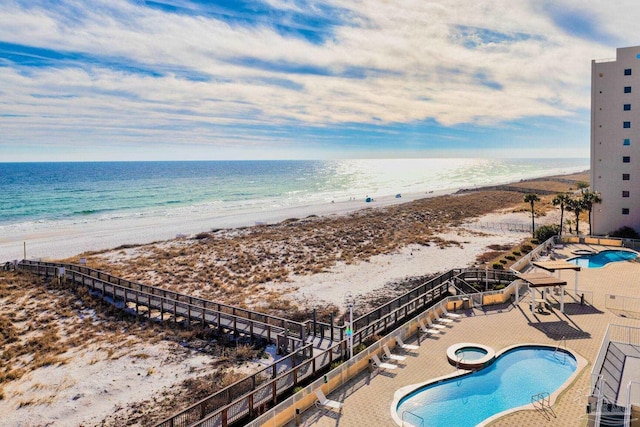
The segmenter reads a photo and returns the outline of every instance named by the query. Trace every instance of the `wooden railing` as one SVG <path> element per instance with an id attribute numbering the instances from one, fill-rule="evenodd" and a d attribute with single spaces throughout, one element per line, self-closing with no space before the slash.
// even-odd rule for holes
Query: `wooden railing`
<path id="1" fill-rule="evenodd" d="M 292 368 L 265 382 L 256 386 L 252 391 L 226 404 L 215 407 L 214 399 L 208 398 L 194 405 L 187 410 L 159 423 L 155 427 L 185 427 L 189 426 L 216 427 L 227 426 L 243 420 L 248 420 L 259 415 L 279 402 L 281 396 L 289 395 L 298 385 L 319 377 L 330 370 L 334 361 L 343 360 L 346 354 L 347 346 L 347 340 L 335 344 L 329 349 L 313 357 L 303 360 Z"/>
<path id="2" fill-rule="evenodd" d="M 362 326 L 356 326 L 353 331 L 353 345 L 357 346 L 364 343 L 367 338 L 376 335 L 381 335 L 416 316 L 418 314 L 433 306 L 446 297 L 449 285 L 447 281 L 435 285 L 423 294 L 417 296 L 413 299 L 406 302 L 387 314 L 376 318 L 371 318 L 370 323 L 366 324 L 361 323 Z M 359 325 L 355 320 L 354 324 Z M 366 315 L 360 318 L 366 318 Z"/>
<path id="3" fill-rule="evenodd" d="M 413 301 L 422 296 L 429 294 L 433 297 L 434 289 L 439 288 L 435 292 L 437 297 L 446 291 L 446 283 L 454 277 L 454 275 L 459 274 L 462 270 L 458 269 L 454 269 L 435 277 L 412 289 L 403 295 L 392 300 L 364 315 L 354 319 L 354 330 L 357 331 L 365 328 L 376 322 L 386 318 L 392 313 L 405 306 L 409 301 Z M 426 302 L 433 300 L 429 299 Z"/>
<path id="4" fill-rule="evenodd" d="M 64 275 L 66 279 L 89 288 L 91 291 L 100 293 L 103 298 L 112 298 L 114 303 L 121 302 L 124 307 L 135 310 L 138 315 L 142 311 L 150 318 L 153 310 L 158 311 L 163 320 L 166 314 L 171 314 L 174 321 L 182 320 L 189 324 L 198 323 L 204 326 L 209 325 L 228 330 L 236 334 L 243 334 L 253 337 L 260 336 L 274 343 L 278 343 L 278 336 L 285 336 L 292 351 L 304 346 L 304 342 L 300 337 L 305 337 L 303 324 L 214 302 L 128 281 L 102 272 L 68 264 L 44 263 L 32 261 L 22 261 L 16 266 L 20 269 L 47 276 Z"/>
<path id="5" fill-rule="evenodd" d="M 213 415 L 219 414 L 222 418 L 226 418 L 228 423 L 232 422 L 231 418 L 241 416 L 251 416 L 261 412 L 261 407 L 264 407 L 266 402 L 277 401 L 278 395 L 285 391 L 280 388 L 269 386 L 286 372 L 299 370 L 311 352 L 311 344 L 297 352 L 292 353 L 259 371 L 236 382 L 162 421 L 157 426 L 187 427 Z M 265 387 L 273 392 L 266 401 L 259 398 L 243 399 L 261 390 L 265 391 Z M 224 408 L 235 407 L 235 411 L 225 413 Z M 309 375 L 298 375 L 299 381 L 304 379 Z M 237 401 L 241 401 L 245 403 L 233 406 Z M 326 364 L 318 367 L 319 369 L 325 367 Z M 341 354 L 336 356 L 340 358 Z"/>
<path id="6" fill-rule="evenodd" d="M 213 301 L 134 282 L 97 270 L 73 264 L 41 262 L 24 260 L 18 263 L 18 268 L 42 275 L 55 276 L 59 274 L 60 268 L 64 268 L 64 274 L 73 281 L 82 284 L 107 295 L 127 303 L 144 306 L 166 312 L 172 312 L 188 321 L 200 321 L 215 324 L 216 320 L 222 327 L 233 328 L 234 332 L 240 332 L 251 334 L 264 333 L 268 330 L 275 330 L 279 333 L 285 333 L 299 342 L 304 343 L 305 337 L 305 325 L 302 323 Z M 276 343 L 275 338 L 269 340 Z M 254 326 L 260 325 L 255 331 Z M 268 336 L 275 337 L 271 332 Z M 224 318 L 224 323 L 220 322 Z"/>

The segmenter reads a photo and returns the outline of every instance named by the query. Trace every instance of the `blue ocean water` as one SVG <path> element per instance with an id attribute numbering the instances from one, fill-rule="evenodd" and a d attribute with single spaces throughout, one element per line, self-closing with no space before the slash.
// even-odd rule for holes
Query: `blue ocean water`
<path id="1" fill-rule="evenodd" d="M 217 212 L 227 210 L 241 211 L 272 210 L 281 208 L 319 204 L 403 193 L 417 193 L 464 188 L 517 181 L 521 179 L 582 171 L 589 168 L 589 159 L 390 159 L 383 160 L 217 161 L 37 163 L 0 163 L 0 227 L 24 226 L 60 221 L 70 222 L 105 221 L 114 218 L 146 216 L 161 216 L 179 210 L 186 216 L 193 209 Z"/>

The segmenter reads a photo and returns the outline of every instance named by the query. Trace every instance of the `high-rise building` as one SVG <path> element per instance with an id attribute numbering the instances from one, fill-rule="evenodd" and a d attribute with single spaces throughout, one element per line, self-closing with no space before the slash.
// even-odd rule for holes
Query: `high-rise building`
<path id="1" fill-rule="evenodd" d="M 628 225 L 640 233 L 640 46 L 617 49 L 616 59 L 592 60 L 591 109 L 591 190 L 601 193 L 602 203 L 593 206 L 592 217 L 592 234 L 603 235 Z"/>

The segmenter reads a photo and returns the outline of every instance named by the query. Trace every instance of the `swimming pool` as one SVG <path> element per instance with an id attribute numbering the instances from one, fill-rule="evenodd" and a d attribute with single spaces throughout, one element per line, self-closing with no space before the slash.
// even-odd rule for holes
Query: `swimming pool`
<path id="1" fill-rule="evenodd" d="M 469 427 L 474 426 L 500 413 L 531 403 L 531 396 L 543 392 L 554 393 L 576 372 L 578 364 L 577 359 L 572 354 L 561 351 L 556 352 L 554 348 L 543 346 L 518 346 L 503 353 L 489 366 L 467 375 L 457 376 L 419 387 L 395 401 L 392 407 L 392 416 L 394 408 L 396 423 L 403 419 L 403 412 L 408 422 L 419 420 L 426 426 L 433 427 L 446 426 Z"/>
<path id="2" fill-rule="evenodd" d="M 566 260 L 569 262 L 584 268 L 599 268 L 609 263 L 614 262 L 630 260 L 634 259 L 639 255 L 635 252 L 624 250 L 605 250 L 598 253 L 590 255 L 584 255 Z"/>

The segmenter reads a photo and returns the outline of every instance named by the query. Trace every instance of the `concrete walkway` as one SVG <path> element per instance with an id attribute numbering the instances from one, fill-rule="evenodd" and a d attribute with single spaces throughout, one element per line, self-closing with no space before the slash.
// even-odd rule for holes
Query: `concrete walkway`
<path id="1" fill-rule="evenodd" d="M 455 323 L 442 334 L 423 339 L 419 351 L 406 353 L 408 357 L 395 371 L 370 374 L 366 371 L 329 395 L 329 398 L 345 402 L 340 414 L 311 408 L 302 414 L 304 425 L 352 427 L 396 426 L 391 417 L 391 406 L 396 389 L 453 373 L 457 370 L 447 362 L 446 351 L 449 346 L 462 342 L 473 342 L 489 346 L 498 351 L 506 347 L 521 343 L 536 343 L 557 346 L 565 338 L 567 347 L 588 360 L 588 366 L 581 371 L 573 383 L 559 396 L 553 407 L 554 414 L 544 413 L 533 409 L 520 411 L 505 416 L 493 422 L 490 426 L 510 426 L 527 427 L 550 426 L 584 426 L 586 422 L 586 407 L 590 384 L 590 372 L 599 350 L 608 323 L 640 327 L 640 320 L 616 315 L 605 308 L 605 293 L 640 298 L 640 263 L 634 261 L 613 263 L 599 269 L 583 269 L 579 274 L 579 289 L 593 292 L 592 302 L 588 293 L 586 300 L 592 304 L 580 305 L 578 299 L 565 294 L 565 314 L 559 312 L 559 303 L 543 314 L 530 312 L 528 295 L 517 305 L 468 310 L 463 319 Z M 586 246 L 571 245 L 556 251 L 554 258 L 561 259 L 570 257 L 572 251 Z M 567 291 L 573 292 L 574 272 L 564 272 L 561 277 L 568 282 Z M 593 247 L 600 251 L 604 247 Z M 414 336 L 410 343 L 416 343 Z"/>

